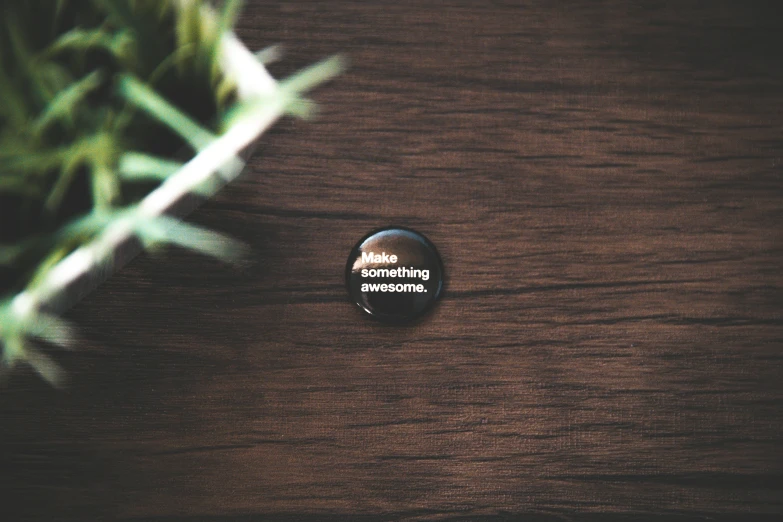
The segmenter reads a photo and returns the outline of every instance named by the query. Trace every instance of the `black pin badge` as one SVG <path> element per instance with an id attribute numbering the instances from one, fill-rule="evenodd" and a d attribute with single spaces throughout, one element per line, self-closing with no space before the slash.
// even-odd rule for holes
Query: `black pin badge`
<path id="1" fill-rule="evenodd" d="M 350 253 L 346 268 L 346 284 L 350 297 L 360 308 L 373 317 L 386 322 L 399 323 L 411 321 L 424 315 L 438 299 L 442 291 L 444 270 L 441 259 L 434 245 L 424 236 L 410 229 L 399 227 L 390 227 L 373 231 L 359 241 Z"/>

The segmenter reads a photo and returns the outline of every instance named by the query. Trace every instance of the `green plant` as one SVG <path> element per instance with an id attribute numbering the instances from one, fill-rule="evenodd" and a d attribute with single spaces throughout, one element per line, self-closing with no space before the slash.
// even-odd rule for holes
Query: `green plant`
<path id="1" fill-rule="evenodd" d="M 192 0 L 35 0 L 5 2 L 0 9 L 0 228 L 0 340 L 3 366 L 10 367 L 25 361 L 53 385 L 62 377 L 56 364 L 32 344 L 32 339 L 65 346 L 73 342 L 72 327 L 46 310 L 46 304 L 78 274 L 110 259 L 112 250 L 128 236 L 136 236 L 146 248 L 172 243 L 231 261 L 243 247 L 226 237 L 161 214 L 167 206 L 187 192 L 210 196 L 223 182 L 235 176 L 244 164 L 235 154 L 283 112 L 307 117 L 312 106 L 302 95 L 315 85 L 335 75 L 343 67 L 339 57 L 328 59 L 264 90 L 238 84 L 238 74 L 229 74 L 234 25 L 240 2 L 226 0 L 216 12 L 208 2 Z"/>

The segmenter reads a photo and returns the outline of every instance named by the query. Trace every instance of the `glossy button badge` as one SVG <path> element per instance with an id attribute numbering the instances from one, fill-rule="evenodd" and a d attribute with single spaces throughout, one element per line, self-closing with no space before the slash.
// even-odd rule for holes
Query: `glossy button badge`
<path id="1" fill-rule="evenodd" d="M 391 227 L 373 231 L 362 239 L 351 251 L 346 268 L 346 283 L 351 299 L 363 310 L 374 318 L 387 322 L 399 323 L 411 321 L 421 316 L 430 309 L 440 295 L 443 287 L 443 268 L 441 259 L 434 245 L 424 236 L 408 228 Z"/>

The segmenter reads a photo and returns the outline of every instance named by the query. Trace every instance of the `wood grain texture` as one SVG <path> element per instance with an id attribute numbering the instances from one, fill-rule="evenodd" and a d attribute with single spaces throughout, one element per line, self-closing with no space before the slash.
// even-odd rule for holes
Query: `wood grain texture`
<path id="1" fill-rule="evenodd" d="M 73 379 L 66 391 L 53 391 L 26 372 L 15 375 L 0 392 L 0 509 L 14 520 L 111 519 L 179 522 L 278 519 L 451 519 L 528 515 L 530 520 L 733 519 L 774 518 L 783 514 L 783 294 L 781 225 L 783 214 L 783 25 L 773 2 L 543 1 L 517 2 L 248 2 L 238 32 L 251 49 L 282 42 L 288 55 L 272 70 L 280 76 L 330 53 L 347 52 L 351 70 L 315 95 L 323 111 L 315 122 L 284 121 L 267 135 L 243 178 L 193 214 L 193 220 L 239 237 L 254 247 L 254 262 L 236 269 L 181 251 L 137 258 L 68 314 L 82 329 L 80 349 L 58 357 Z M 425 233 L 440 249 L 447 271 L 447 291 L 433 314 L 417 325 L 393 328 L 369 321 L 347 301 L 342 279 L 345 259 L 354 242 L 372 227 L 403 224 Z"/>

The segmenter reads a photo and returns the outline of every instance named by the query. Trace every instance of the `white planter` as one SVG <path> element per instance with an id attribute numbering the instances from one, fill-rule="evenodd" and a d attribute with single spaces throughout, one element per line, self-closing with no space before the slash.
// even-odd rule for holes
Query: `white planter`
<path id="1" fill-rule="evenodd" d="M 133 211 L 133 217 L 153 218 L 165 214 L 180 217 L 192 210 L 201 199 L 192 195 L 194 188 L 208 184 L 212 194 L 240 174 L 245 162 L 240 159 L 251 154 L 260 135 L 278 119 L 285 109 L 285 96 L 279 95 L 280 85 L 270 76 L 261 62 L 231 33 L 223 38 L 221 62 L 224 72 L 236 82 L 239 101 L 250 102 L 259 100 L 224 132 L 145 197 Z M 25 290 L 13 297 L 5 313 L 10 313 L 16 329 L 56 344 L 67 345 L 72 338 L 69 325 L 52 315 L 61 313 L 106 279 L 141 250 L 141 243 L 136 239 L 132 219 L 120 219 L 112 222 L 90 242 L 80 247 L 55 265 L 34 288 Z M 12 339 L 6 338 L 5 354 L 7 362 L 13 363 L 20 356 L 53 385 L 61 380 L 61 370 L 47 357 L 31 347 L 23 350 L 18 332 Z"/>
<path id="2" fill-rule="evenodd" d="M 165 213 L 181 216 L 193 209 L 197 200 L 191 196 L 192 190 L 211 178 L 215 191 L 240 174 L 245 161 L 236 161 L 244 154 L 249 155 L 257 138 L 279 118 L 284 108 L 273 95 L 279 86 L 258 60 L 232 33 L 223 39 L 223 71 L 235 80 L 239 98 L 244 101 L 256 98 L 265 100 L 263 104 L 237 121 L 222 135 L 194 157 L 140 202 L 138 210 L 144 217 L 154 217 Z M 120 220 L 110 225 L 89 243 L 77 249 L 53 267 L 35 290 L 22 292 L 14 298 L 12 308 L 20 317 L 44 309 L 57 312 L 64 310 L 104 280 L 115 270 L 140 251 L 140 243 L 132 240 L 134 235 L 131 223 Z"/>
<path id="3" fill-rule="evenodd" d="M 110 215 L 90 214 L 88 226 L 103 221 L 104 225 L 91 241 L 78 248 L 36 279 L 35 283 L 8 300 L 0 301 L 0 353 L 6 366 L 21 362 L 28 362 L 48 381 L 56 384 L 61 376 L 57 365 L 28 343 L 30 337 L 65 346 L 73 339 L 68 324 L 55 316 L 72 305 L 140 251 L 142 245 L 138 237 L 154 243 L 159 241 L 177 243 L 224 258 L 227 240 L 217 243 L 219 236 L 191 227 L 184 227 L 179 221 L 162 216 L 181 217 L 192 209 L 206 196 L 211 196 L 240 173 L 245 163 L 242 158 L 251 154 L 258 139 L 284 112 L 306 113 L 308 105 L 300 96 L 319 83 L 330 78 L 342 69 L 342 59 L 335 57 L 309 68 L 279 83 L 270 76 L 259 58 L 248 50 L 231 31 L 222 36 L 219 61 L 224 75 L 233 81 L 241 108 L 230 121 L 230 125 L 219 137 L 199 130 L 196 137 L 186 139 L 199 150 L 195 156 L 163 181 L 139 203 Z M 120 77 L 118 84 L 121 93 L 141 109 L 175 127 L 186 118 L 144 85 L 129 77 Z M 133 168 L 143 168 L 144 156 L 127 154 L 120 160 L 120 175 L 137 175 Z M 205 16 L 217 21 L 209 7 L 203 6 Z"/>

